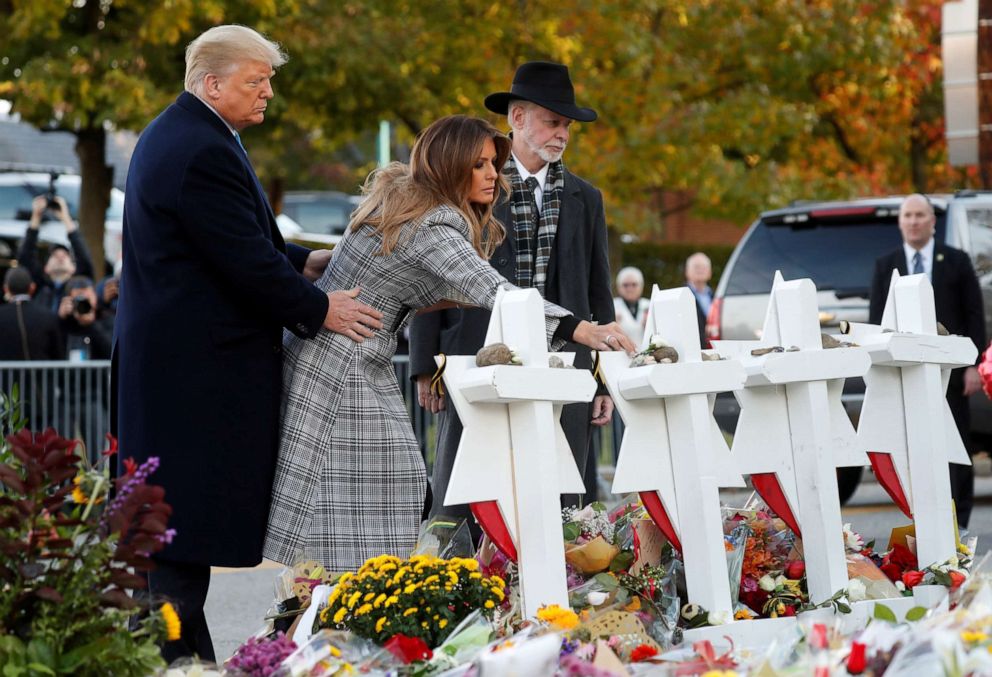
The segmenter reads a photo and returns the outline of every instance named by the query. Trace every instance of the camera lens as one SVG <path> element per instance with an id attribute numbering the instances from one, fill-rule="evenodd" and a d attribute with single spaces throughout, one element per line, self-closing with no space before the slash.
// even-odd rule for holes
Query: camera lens
<path id="1" fill-rule="evenodd" d="M 90 313 L 92 310 L 92 305 L 89 299 L 81 296 L 73 299 L 74 312 L 78 314 L 83 315 Z"/>

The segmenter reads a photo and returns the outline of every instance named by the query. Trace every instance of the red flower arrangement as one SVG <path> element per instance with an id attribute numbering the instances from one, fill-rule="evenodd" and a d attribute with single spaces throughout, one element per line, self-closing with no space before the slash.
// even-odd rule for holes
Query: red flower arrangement
<path id="1" fill-rule="evenodd" d="M 657 655 L 658 654 L 658 650 L 651 646 L 646 644 L 640 644 L 630 653 L 630 661 L 635 663 L 644 661 Z"/>
<path id="2" fill-rule="evenodd" d="M 413 662 L 430 660 L 433 655 L 432 651 L 422 639 L 418 637 L 412 637 L 402 634 L 396 634 L 383 645 L 387 650 L 406 664 L 409 664 Z"/>

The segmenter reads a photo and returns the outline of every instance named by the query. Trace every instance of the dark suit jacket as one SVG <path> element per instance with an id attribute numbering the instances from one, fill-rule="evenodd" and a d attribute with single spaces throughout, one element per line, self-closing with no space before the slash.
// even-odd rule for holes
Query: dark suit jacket
<path id="1" fill-rule="evenodd" d="M 983 301 L 977 277 L 966 252 L 935 242 L 932 281 L 937 319 L 950 333 L 966 336 L 972 339 L 979 351 L 979 360 L 986 343 L 986 336 L 983 312 Z M 870 299 L 869 322 L 875 324 L 880 322 L 883 314 L 893 269 L 898 269 L 901 275 L 907 275 L 907 265 L 904 249 L 900 248 L 878 259 L 874 271 Z"/>
<path id="2" fill-rule="evenodd" d="M 57 315 L 33 301 L 0 304 L 0 361 L 27 360 L 58 360 L 65 359 L 65 343 L 60 330 Z M 18 305 L 23 323 L 23 336 L 18 314 Z M 25 354 L 25 342 L 28 346 Z"/>
<path id="3" fill-rule="evenodd" d="M 169 525 L 179 533 L 162 554 L 163 558 L 204 564 L 250 566 L 260 562 L 276 456 L 281 382 L 281 339 L 283 326 L 304 338 L 316 334 L 327 311 L 327 297 L 299 274 L 308 251 L 298 247 L 286 248 L 262 188 L 244 152 L 222 120 L 193 95 L 184 93 L 143 131 L 132 157 L 126 189 L 122 273 L 114 340 L 120 455 L 141 462 L 158 455 L 162 464 L 149 481 L 166 487 L 166 500 L 174 509 Z"/>
<path id="4" fill-rule="evenodd" d="M 605 215 L 600 190 L 565 169 L 564 193 L 549 267 L 545 299 L 570 310 L 577 319 L 607 323 L 615 320 L 611 288 Z M 446 310 L 417 316 L 410 327 L 410 350 L 411 376 L 435 372 L 434 355 L 440 352 L 455 355 L 471 355 L 483 346 L 491 312 L 475 308 Z M 516 278 L 516 246 L 509 203 L 502 195 L 495 211 L 496 216 L 507 229 L 507 235 L 488 262 L 503 276 L 513 283 Z M 563 350 L 576 352 L 576 367 L 591 366 L 590 350 L 570 342 Z"/>

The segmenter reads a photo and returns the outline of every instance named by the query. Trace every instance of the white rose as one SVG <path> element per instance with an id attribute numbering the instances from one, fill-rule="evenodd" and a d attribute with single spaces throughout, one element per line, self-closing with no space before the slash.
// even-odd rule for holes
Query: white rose
<path id="1" fill-rule="evenodd" d="M 782 575 L 778 575 L 774 580 L 775 586 L 781 586 L 786 584 L 789 579 Z"/>
<path id="2" fill-rule="evenodd" d="M 775 589 L 776 585 L 775 581 L 770 575 L 766 574 L 759 579 L 758 583 L 760 588 L 764 591 L 769 592 Z"/>
<path id="3" fill-rule="evenodd" d="M 608 593 L 595 591 L 589 593 L 587 598 L 590 605 L 595 607 L 601 605 L 605 602 L 608 597 Z"/>
<path id="4" fill-rule="evenodd" d="M 900 580 L 899 580 L 895 582 L 895 587 L 901 592 L 905 591 L 906 587 L 904 583 Z"/>
<path id="5" fill-rule="evenodd" d="M 854 602 L 865 600 L 867 592 L 864 583 L 858 579 L 851 579 L 847 589 L 847 594 L 849 601 Z"/>
<path id="6" fill-rule="evenodd" d="M 707 618 L 709 625 L 713 626 L 722 625 L 730 622 L 731 616 L 729 611 L 713 611 L 708 613 Z"/>

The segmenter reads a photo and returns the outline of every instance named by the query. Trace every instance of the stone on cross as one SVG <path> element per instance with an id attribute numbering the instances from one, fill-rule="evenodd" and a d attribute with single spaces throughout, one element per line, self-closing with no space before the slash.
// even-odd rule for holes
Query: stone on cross
<path id="1" fill-rule="evenodd" d="M 974 364 L 978 349 L 968 337 L 938 335 L 933 290 L 927 275 L 900 276 L 897 270 L 893 272 L 881 325 L 851 324 L 848 337 L 865 347 L 872 360 L 872 367 L 865 377 L 866 391 L 858 430 L 859 442 L 866 448 L 880 482 L 903 511 L 915 520 L 917 555 L 921 567 L 946 561 L 956 552 L 948 463 L 971 464 L 945 396 L 951 369 Z"/>
<path id="2" fill-rule="evenodd" d="M 625 427 L 613 484 L 614 495 L 637 491 L 649 513 L 672 543 L 683 553 L 688 599 L 708 610 L 732 612 L 719 494 L 719 487 L 744 487 L 744 482 L 712 414 L 712 395 L 741 388 L 746 374 L 738 361 L 702 361 L 695 301 L 689 288 L 663 290 L 653 287 L 645 345 L 655 338 L 678 351 L 677 362 L 630 367 L 630 357 L 621 353 L 601 353 L 599 367 Z"/>
<path id="3" fill-rule="evenodd" d="M 549 368 L 543 300 L 535 289 L 498 292 L 485 344 L 501 342 L 515 349 L 522 365 L 475 366 L 475 356 L 447 356 L 444 377 L 448 396 L 464 426 L 444 503 L 448 505 L 470 503 L 487 534 L 505 527 L 506 532 L 494 535 L 497 542 L 511 540 L 502 547 L 515 555 L 520 568 L 520 587 L 524 617 L 534 617 L 541 606 L 549 604 L 568 605 L 560 499 L 562 493 L 584 493 L 583 482 L 559 421 L 563 404 L 592 401 L 596 390 L 595 380 L 588 370 Z M 566 364 L 570 364 L 575 354 L 558 353 Z"/>
<path id="4" fill-rule="evenodd" d="M 731 453 L 742 471 L 752 475 L 752 483 L 772 509 L 802 537 L 810 600 L 815 603 L 822 602 L 847 585 L 848 579 L 835 467 L 867 465 L 868 459 L 857 443 L 856 433 L 840 402 L 844 378 L 862 376 L 871 365 L 867 352 L 855 346 L 824 350 L 820 328 L 816 289 L 809 279 L 786 282 L 777 271 L 760 341 L 716 341 L 713 346 L 722 354 L 735 355 L 743 362 L 747 375 L 745 388 L 735 393 L 742 407 Z"/>

